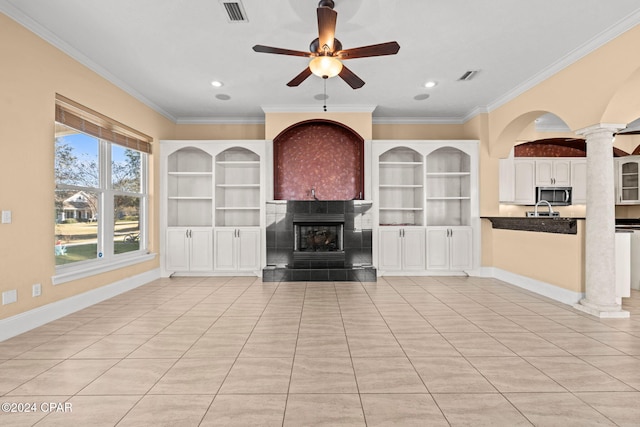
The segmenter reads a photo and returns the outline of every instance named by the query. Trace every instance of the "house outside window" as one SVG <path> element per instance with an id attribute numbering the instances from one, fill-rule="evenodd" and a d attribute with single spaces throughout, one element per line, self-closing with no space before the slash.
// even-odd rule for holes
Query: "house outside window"
<path id="1" fill-rule="evenodd" d="M 95 121 L 82 112 L 57 103 L 56 107 L 55 140 L 55 235 L 54 257 L 57 271 L 84 270 L 93 265 L 117 264 L 126 259 L 147 254 L 147 169 L 149 145 L 104 127 L 104 117 L 97 117 Z"/>

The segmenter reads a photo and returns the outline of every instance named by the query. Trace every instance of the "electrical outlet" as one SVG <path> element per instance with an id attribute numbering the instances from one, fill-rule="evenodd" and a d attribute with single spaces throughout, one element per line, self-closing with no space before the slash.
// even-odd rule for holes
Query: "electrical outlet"
<path id="1" fill-rule="evenodd" d="M 17 290 L 10 290 L 8 291 L 4 291 L 2 294 L 2 304 L 5 305 L 17 302 Z"/>
<path id="2" fill-rule="evenodd" d="M 41 284 L 39 283 L 32 285 L 32 297 L 37 297 L 41 295 Z"/>
<path id="3" fill-rule="evenodd" d="M 2 213 L 1 222 L 4 224 L 10 224 L 12 221 L 12 212 L 9 210 L 3 210 Z"/>

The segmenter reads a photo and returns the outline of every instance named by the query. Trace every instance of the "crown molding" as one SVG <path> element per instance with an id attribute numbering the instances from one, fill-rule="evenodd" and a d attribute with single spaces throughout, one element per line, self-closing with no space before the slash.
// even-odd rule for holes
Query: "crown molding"
<path id="1" fill-rule="evenodd" d="M 222 118 L 214 117 L 185 117 L 176 119 L 176 124 L 265 124 L 265 117 L 226 117 Z"/>
<path id="2" fill-rule="evenodd" d="M 347 104 L 343 105 L 331 105 L 327 106 L 327 111 L 324 111 L 323 106 L 319 104 L 312 104 L 308 105 L 262 105 L 261 108 L 266 113 L 330 113 L 372 113 L 378 105 L 351 105 Z"/>
<path id="3" fill-rule="evenodd" d="M 373 124 L 428 124 L 438 125 L 447 124 L 464 124 L 464 119 L 457 117 L 373 117 Z"/>

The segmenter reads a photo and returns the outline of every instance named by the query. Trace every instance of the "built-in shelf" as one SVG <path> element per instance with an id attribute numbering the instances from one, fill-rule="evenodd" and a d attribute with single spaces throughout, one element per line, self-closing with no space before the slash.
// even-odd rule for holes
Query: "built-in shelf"
<path id="1" fill-rule="evenodd" d="M 248 226 L 260 226 L 260 160 L 257 154 L 247 149 L 239 147 L 234 147 L 221 152 L 216 156 L 215 209 L 215 225 L 225 227 Z"/>
<path id="2" fill-rule="evenodd" d="M 378 195 L 380 200 L 379 219 L 379 225 L 402 224 L 409 224 L 422 225 L 424 213 L 424 168 L 423 155 L 408 147 L 395 147 L 381 154 L 378 159 L 379 171 Z"/>

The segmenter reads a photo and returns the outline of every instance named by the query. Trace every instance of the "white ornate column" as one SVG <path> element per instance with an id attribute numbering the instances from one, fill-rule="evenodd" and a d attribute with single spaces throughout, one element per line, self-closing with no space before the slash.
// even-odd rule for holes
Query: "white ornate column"
<path id="1" fill-rule="evenodd" d="M 585 298 L 573 306 L 577 309 L 601 318 L 610 317 L 629 317 L 629 312 L 621 310 L 621 305 L 616 303 L 615 293 L 616 289 L 615 278 L 615 182 L 613 152 L 613 143 L 614 133 L 626 126 L 617 124 L 598 124 L 575 132 L 586 137 L 587 157 L 587 188 L 585 246 Z"/>

